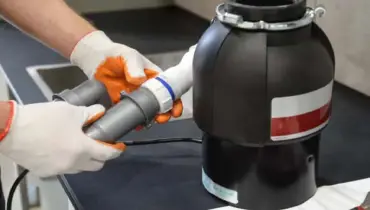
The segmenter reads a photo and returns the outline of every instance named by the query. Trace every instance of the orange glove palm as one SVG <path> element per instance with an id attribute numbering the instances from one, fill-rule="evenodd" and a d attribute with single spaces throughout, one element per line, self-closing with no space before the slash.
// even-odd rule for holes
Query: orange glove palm
<path id="1" fill-rule="evenodd" d="M 107 89 L 111 99 L 114 104 L 118 103 L 120 100 L 122 90 L 123 92 L 129 93 L 135 90 L 141 86 L 146 80 L 153 78 L 157 76 L 159 72 L 152 70 L 148 69 L 144 69 L 146 77 L 142 77 L 136 78 L 130 76 L 126 63 L 123 57 L 119 56 L 115 57 L 109 57 L 98 67 L 94 76 L 97 80 L 101 82 L 105 85 Z M 171 117 L 177 118 L 181 116 L 183 111 L 183 105 L 180 99 L 175 101 L 172 110 L 166 113 L 160 114 L 156 116 L 155 121 L 161 124 L 165 123 L 169 121 Z"/>
<path id="2" fill-rule="evenodd" d="M 70 57 L 71 61 L 82 69 L 89 78 L 95 78 L 105 84 L 108 90 L 110 96 L 113 103 L 118 103 L 120 99 L 120 93 L 123 91 L 129 93 L 135 90 L 147 80 L 156 76 L 162 70 L 147 59 L 136 50 L 125 45 L 116 43 L 111 40 L 101 31 L 94 31 L 82 38 L 77 44 L 72 52 Z M 175 102 L 172 111 L 157 116 L 155 120 L 159 123 L 166 123 L 171 117 L 177 117 L 181 116 L 183 108 L 180 100 Z"/>

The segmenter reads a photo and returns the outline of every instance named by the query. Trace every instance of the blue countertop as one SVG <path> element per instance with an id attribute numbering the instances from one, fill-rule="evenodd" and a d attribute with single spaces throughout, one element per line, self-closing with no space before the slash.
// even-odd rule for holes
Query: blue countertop
<path id="1" fill-rule="evenodd" d="M 225 205 L 205 192 L 201 184 L 201 147 L 195 144 L 177 143 L 171 144 L 132 147 L 119 158 L 108 163 L 101 171 L 62 176 L 59 177 L 76 209 L 105 209 L 114 210 L 123 209 L 180 210 L 202 210 L 216 208 Z M 339 84 L 335 84 L 333 99 L 333 114 L 330 124 L 323 133 L 321 146 L 319 165 L 319 176 L 322 183 L 327 184 L 332 184 L 365 178 L 370 176 L 370 159 L 367 154 L 370 150 L 370 102 L 369 98 Z M 88 19 L 92 21 L 97 27 L 105 31 L 115 41 L 128 44 L 143 53 L 163 52 L 186 49 L 197 41 L 201 34 L 208 27 L 208 22 L 200 19 L 182 10 L 173 7 L 160 9 L 87 15 Z M 7 24 L 1 24 L 0 29 L 0 62 L 14 96 L 19 101 L 25 104 L 47 101 L 43 95 L 24 68 L 31 65 L 52 64 L 67 61 L 56 53 Z M 149 130 L 128 134 L 124 139 L 143 139 L 167 137 L 200 137 L 201 133 L 192 120 L 184 120 L 169 123 L 165 125 L 156 125 Z"/>

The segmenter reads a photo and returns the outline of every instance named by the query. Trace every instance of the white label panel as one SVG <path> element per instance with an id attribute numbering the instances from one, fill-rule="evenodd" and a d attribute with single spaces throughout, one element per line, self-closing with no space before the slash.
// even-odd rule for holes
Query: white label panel
<path id="1" fill-rule="evenodd" d="M 230 203 L 237 204 L 238 202 L 238 193 L 234 190 L 228 189 L 224 187 L 219 185 L 211 180 L 204 171 L 202 168 L 202 181 L 203 185 L 208 192 L 221 199 Z"/>

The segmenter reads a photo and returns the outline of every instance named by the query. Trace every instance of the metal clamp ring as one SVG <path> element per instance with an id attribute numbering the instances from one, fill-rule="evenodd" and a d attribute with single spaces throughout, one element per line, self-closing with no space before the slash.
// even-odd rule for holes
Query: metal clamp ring
<path id="1" fill-rule="evenodd" d="M 316 7 L 315 9 L 307 8 L 305 15 L 300 19 L 293 21 L 274 23 L 269 23 L 261 20 L 261 21 L 254 22 L 244 21 L 242 16 L 226 12 L 225 7 L 225 3 L 224 3 L 217 6 L 216 10 L 217 18 L 222 22 L 233 26 L 241 29 L 258 30 L 279 31 L 296 29 L 308 25 L 314 21 L 316 17 L 322 17 L 326 12 L 325 8 L 321 6 Z"/>

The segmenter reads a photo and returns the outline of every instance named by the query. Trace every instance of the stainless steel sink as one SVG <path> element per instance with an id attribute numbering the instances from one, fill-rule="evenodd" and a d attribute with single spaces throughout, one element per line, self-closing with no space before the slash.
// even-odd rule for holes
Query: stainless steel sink
<path id="1" fill-rule="evenodd" d="M 72 65 L 68 63 L 62 64 L 57 64 L 34 66 L 28 67 L 27 70 L 30 75 L 38 86 L 44 95 L 49 101 L 54 93 L 58 93 L 65 89 L 72 89 L 83 82 L 88 79 L 81 69 L 76 66 Z"/>
<path id="2" fill-rule="evenodd" d="M 80 68 L 69 63 L 63 63 L 59 64 L 44 65 L 30 66 L 26 68 L 26 69 L 29 74 L 35 82 L 42 92 L 46 98 L 50 101 L 53 94 L 58 93 L 65 89 L 71 89 L 82 83 L 83 81 L 87 80 L 87 78 Z M 175 52 L 171 52 L 156 54 L 145 55 L 147 58 L 156 64 L 164 70 L 179 63 L 185 51 L 177 51 Z M 190 118 L 192 117 L 191 104 L 189 94 L 186 94 L 183 100 L 185 107 L 184 113 L 181 119 Z"/>

